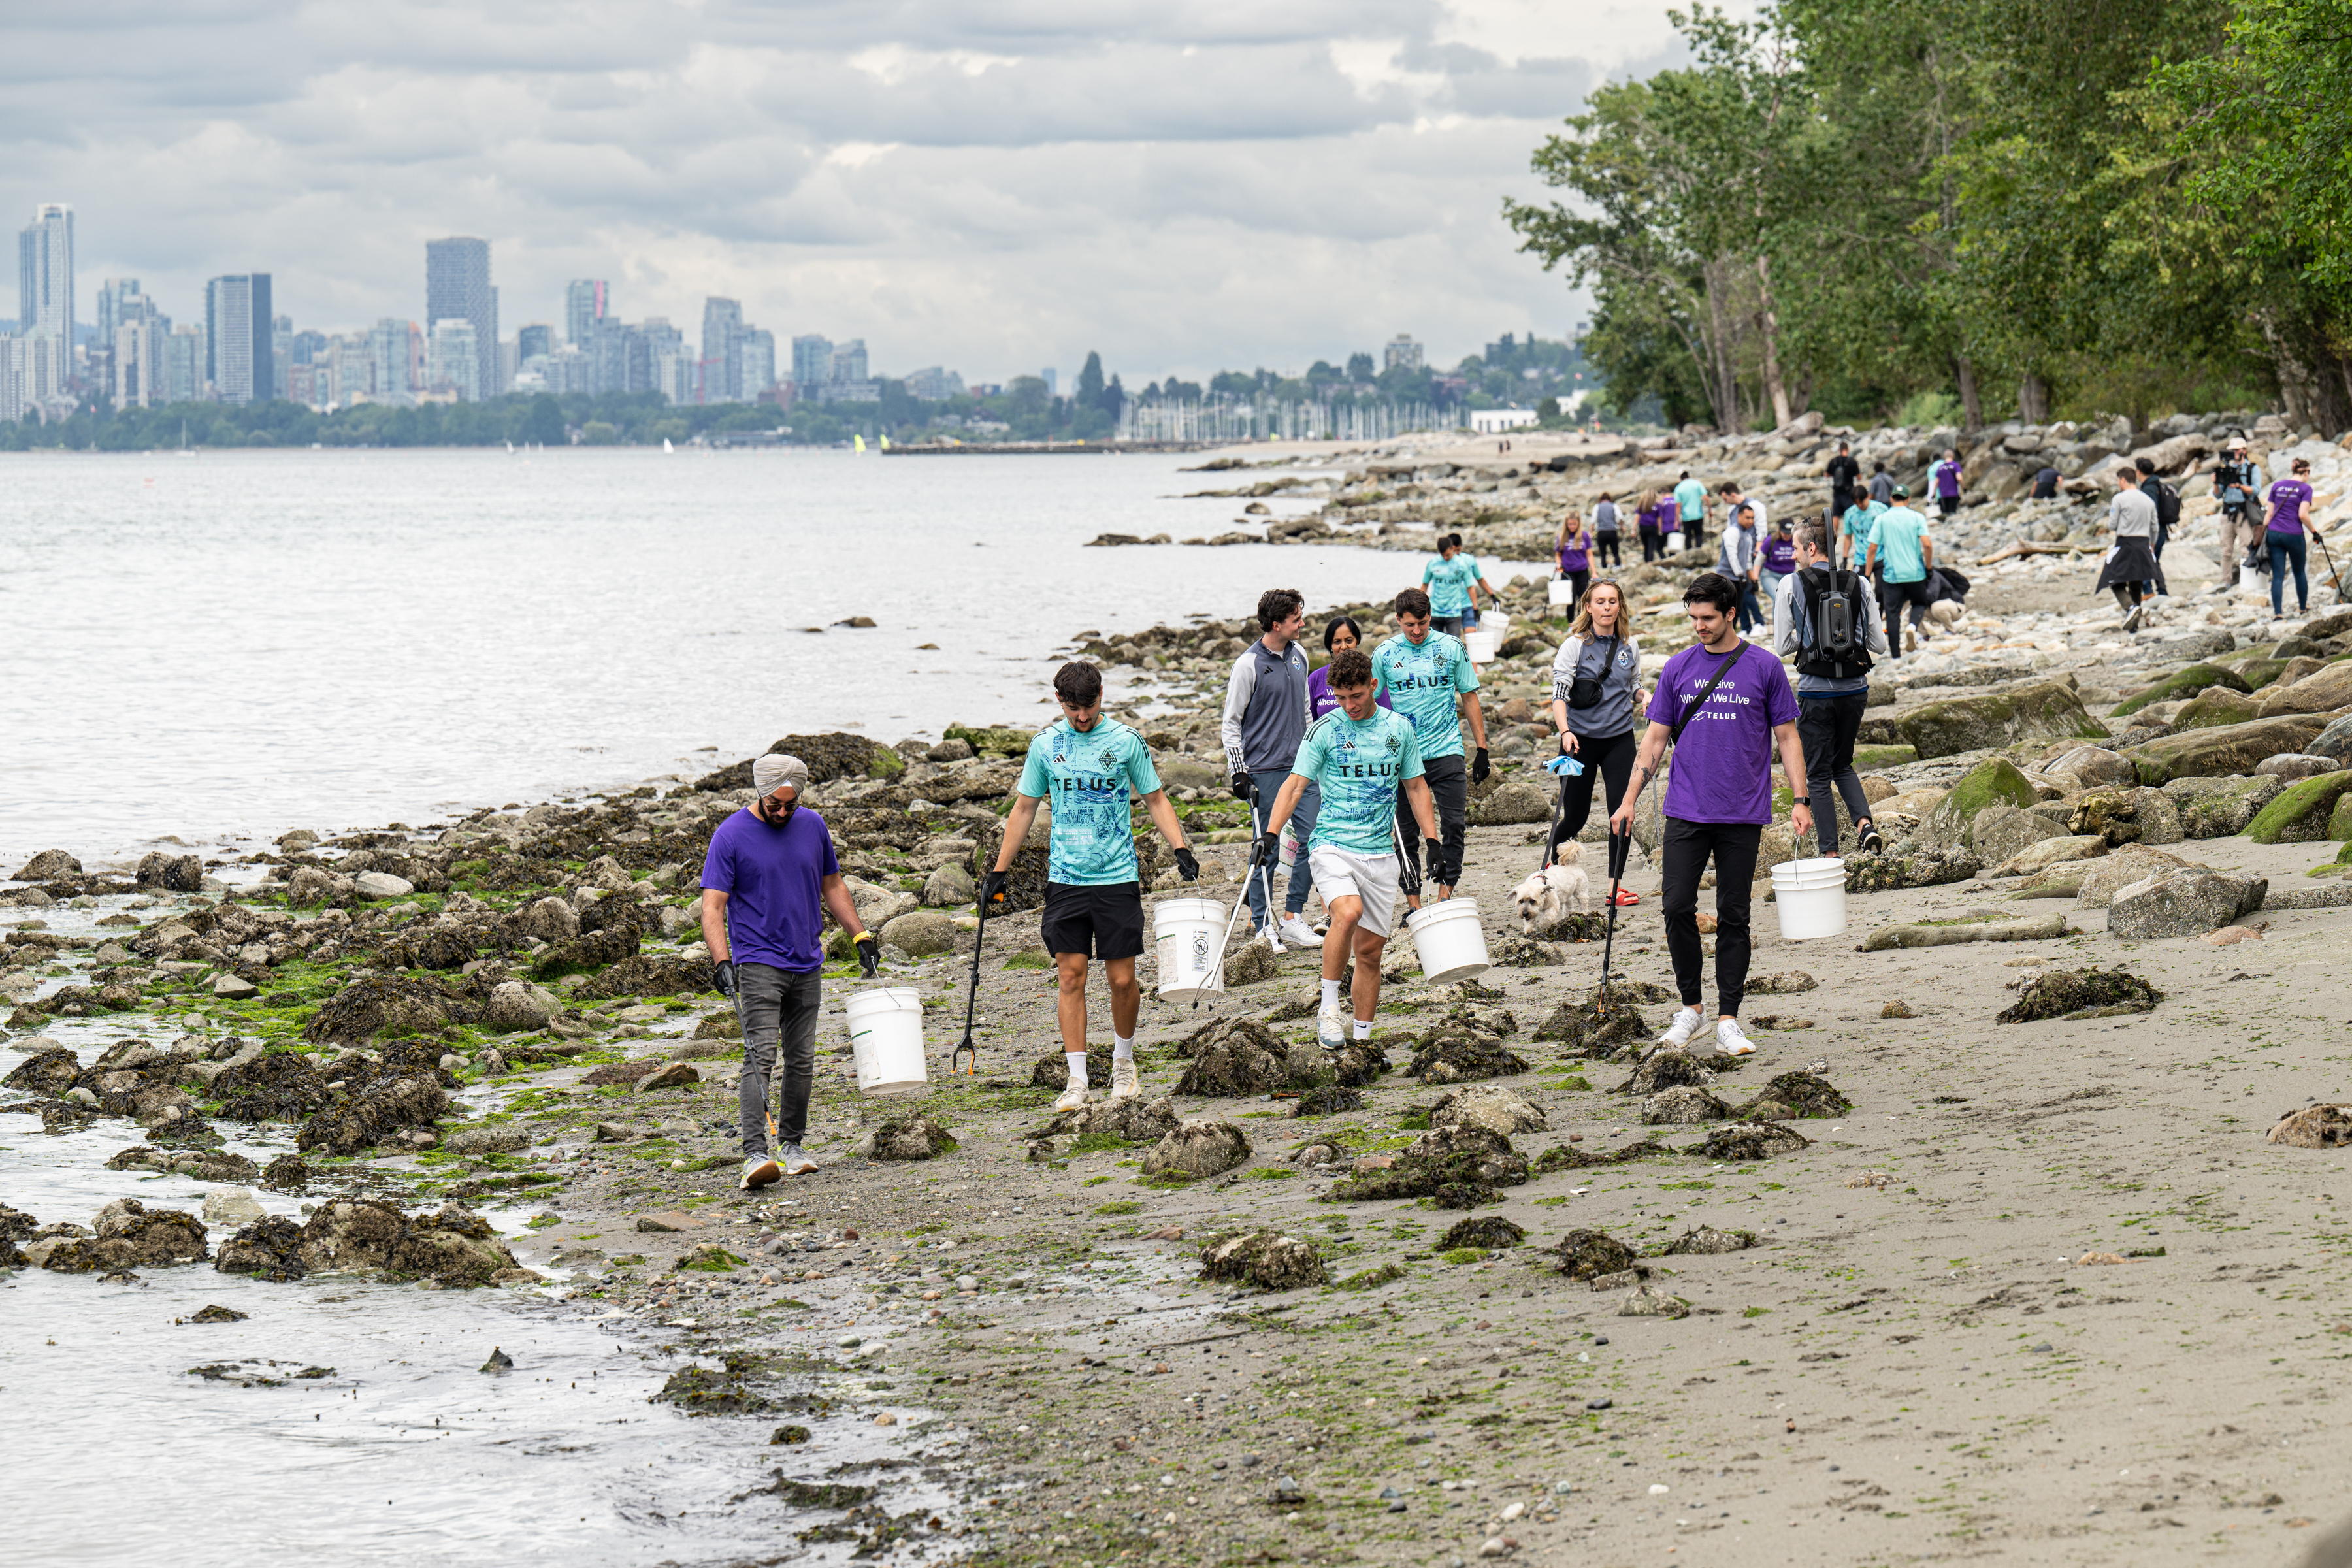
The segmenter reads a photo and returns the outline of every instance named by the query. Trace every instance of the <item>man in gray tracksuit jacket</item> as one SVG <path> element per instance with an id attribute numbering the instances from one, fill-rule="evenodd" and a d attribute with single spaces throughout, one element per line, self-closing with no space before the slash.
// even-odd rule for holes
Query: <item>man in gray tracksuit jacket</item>
<path id="1" fill-rule="evenodd" d="M 1253 836 L 1262 832 L 1276 795 L 1289 773 L 1309 721 L 1308 658 L 1297 639 L 1303 626 L 1303 595 L 1291 589 L 1265 591 L 1257 605 L 1257 617 L 1265 633 L 1237 658 L 1229 681 L 1220 732 L 1237 798 L 1255 796 Z M 1295 948 L 1320 947 L 1321 939 L 1301 918 L 1312 881 L 1303 851 L 1294 860 L 1279 932 L 1269 913 L 1265 889 L 1253 875 L 1245 890 L 1254 921 L 1263 939 L 1278 952 L 1286 940 Z M 1290 816 L 1303 846 L 1319 810 L 1319 792 L 1310 785 Z"/>

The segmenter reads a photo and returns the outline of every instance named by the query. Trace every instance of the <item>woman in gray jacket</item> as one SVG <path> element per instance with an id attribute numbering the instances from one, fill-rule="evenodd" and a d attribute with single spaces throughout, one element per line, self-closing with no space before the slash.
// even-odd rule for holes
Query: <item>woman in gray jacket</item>
<path id="1" fill-rule="evenodd" d="M 1559 732 L 1561 754 L 1582 762 L 1583 773 L 1561 778 L 1561 811 L 1548 850 L 1547 864 L 1561 843 L 1577 837 L 1589 819 L 1595 775 L 1605 780 L 1607 810 L 1613 815 L 1625 795 L 1637 750 L 1636 716 L 1641 706 L 1639 647 L 1631 636 L 1622 590 L 1615 581 L 1601 577 L 1591 584 L 1569 636 L 1557 653 L 1553 671 L 1553 719 Z M 1639 901 L 1630 891 L 1621 891 L 1617 902 L 1624 906 Z"/>

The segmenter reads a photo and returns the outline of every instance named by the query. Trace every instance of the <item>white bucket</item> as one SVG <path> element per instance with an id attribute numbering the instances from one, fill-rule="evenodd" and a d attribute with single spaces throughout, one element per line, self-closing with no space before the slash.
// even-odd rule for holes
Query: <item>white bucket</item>
<path id="1" fill-rule="evenodd" d="M 2242 593 L 2252 593 L 2258 596 L 2267 592 L 2267 577 L 2265 572 L 2259 568 L 2241 564 L 2238 574 L 2238 588 Z"/>
<path id="2" fill-rule="evenodd" d="M 1491 967 L 1475 900 L 1461 897 L 1424 905 L 1406 917 L 1426 984 L 1448 984 L 1474 978 Z"/>
<path id="3" fill-rule="evenodd" d="M 845 1005 L 860 1094 L 878 1098 L 912 1098 L 929 1092 L 919 990 L 909 986 L 866 989 L 852 995 Z"/>
<path id="4" fill-rule="evenodd" d="M 1552 606 L 1572 607 L 1576 602 L 1575 584 L 1572 579 L 1565 577 L 1554 577 L 1549 580 L 1548 585 L 1548 604 Z"/>
<path id="5" fill-rule="evenodd" d="M 1199 897 L 1161 900 L 1155 909 L 1153 920 L 1158 979 L 1157 994 L 1165 1000 L 1192 1001 L 1221 992 L 1224 983 L 1219 961 L 1221 942 L 1230 911 L 1221 901 Z"/>
<path id="6" fill-rule="evenodd" d="M 1465 631 L 1462 638 L 1466 655 L 1474 665 L 1489 662 L 1496 656 L 1497 637 L 1495 632 L 1482 628 Z"/>
<path id="7" fill-rule="evenodd" d="M 1842 935 L 1847 928 L 1845 866 L 1841 858 L 1819 858 L 1785 862 L 1771 868 L 1781 939 L 1799 941 Z"/>
<path id="8" fill-rule="evenodd" d="M 1664 552 L 1669 554 L 1679 552 L 1683 547 L 1683 539 L 1679 531 L 1670 531 L 1664 536 L 1663 545 Z"/>

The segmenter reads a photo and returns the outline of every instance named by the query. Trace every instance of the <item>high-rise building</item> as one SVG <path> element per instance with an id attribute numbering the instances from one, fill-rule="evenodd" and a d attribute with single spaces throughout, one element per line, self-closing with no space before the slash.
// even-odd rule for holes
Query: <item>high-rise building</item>
<path id="1" fill-rule="evenodd" d="M 426 391 L 452 395 L 460 402 L 481 401 L 482 384 L 482 358 L 473 321 L 461 318 L 446 318 L 434 321 L 427 348 Z"/>
<path id="2" fill-rule="evenodd" d="M 608 282 L 599 279 L 576 279 L 567 286 L 564 318 L 566 341 L 584 351 L 589 347 L 598 323 L 606 318 L 608 308 Z"/>
<path id="3" fill-rule="evenodd" d="M 1049 397 L 1058 396 L 1058 376 L 1057 370 L 1052 367 L 1045 367 L 1040 374 Z"/>
<path id="4" fill-rule="evenodd" d="M 523 361 L 551 355 L 554 349 L 553 329 L 548 324 L 530 324 L 519 328 L 517 342 L 519 357 Z"/>
<path id="5" fill-rule="evenodd" d="M 336 335 L 329 341 L 323 353 L 313 357 L 325 363 L 329 378 L 324 396 L 341 408 L 371 399 L 374 393 L 375 342 L 373 331 Z"/>
<path id="6" fill-rule="evenodd" d="M 490 249 L 487 240 L 458 237 L 426 242 L 426 321 L 430 323 L 436 342 L 441 342 L 445 323 L 462 321 L 469 325 L 477 363 L 470 376 L 432 376 L 432 384 L 472 388 L 459 396 L 472 402 L 494 395 L 499 385 L 497 293 L 491 283 Z"/>
<path id="7" fill-rule="evenodd" d="M 959 374 L 933 365 L 916 371 L 904 377 L 904 383 L 909 395 L 924 401 L 942 401 L 964 392 L 964 382 Z"/>
<path id="8" fill-rule="evenodd" d="M 102 312 L 116 323 L 111 346 L 110 390 L 116 407 L 146 406 L 168 401 L 165 347 L 171 336 L 171 324 L 136 288 L 126 293 L 117 291 L 110 298 L 101 290 Z"/>
<path id="9" fill-rule="evenodd" d="M 713 296 L 706 299 L 701 338 L 701 402 L 719 403 L 740 401 L 741 357 L 744 325 L 739 300 Z"/>
<path id="10" fill-rule="evenodd" d="M 304 330 L 292 333 L 289 341 L 291 362 L 297 363 L 311 363 L 322 362 L 331 342 L 328 335 L 314 330 Z"/>
<path id="11" fill-rule="evenodd" d="M 137 279 L 108 279 L 103 281 L 97 296 L 96 341 L 100 345 L 112 345 L 115 331 L 122 321 L 119 301 L 126 298 L 140 296 L 143 293 Z"/>
<path id="12" fill-rule="evenodd" d="M 1423 364 L 1423 352 L 1422 346 L 1406 333 L 1401 332 L 1383 348 L 1383 369 L 1420 370 Z"/>
<path id="13" fill-rule="evenodd" d="M 869 379 L 866 348 L 862 339 L 845 342 L 834 351 L 830 379 L 835 381 L 861 383 Z"/>
<path id="14" fill-rule="evenodd" d="M 737 400 L 750 402 L 761 400 L 775 384 L 775 346 L 772 333 L 764 329 L 750 329 L 743 335 L 737 393 Z"/>
<path id="15" fill-rule="evenodd" d="M 823 336 L 811 334 L 792 338 L 792 380 L 805 396 L 815 388 L 833 378 L 834 347 L 830 341 Z"/>
<path id="16" fill-rule="evenodd" d="M 372 365 L 370 395 L 377 402 L 404 402 L 414 387 L 411 373 L 410 323 L 398 318 L 380 318 L 369 333 Z"/>
<path id="17" fill-rule="evenodd" d="M 290 317 L 280 315 L 274 318 L 272 325 L 272 381 L 269 396 L 292 398 L 290 372 L 293 362 L 293 341 L 295 336 Z M 299 402 L 306 399 L 293 398 Z"/>
<path id="18" fill-rule="evenodd" d="M 53 396 L 62 392 L 69 375 L 74 337 L 74 248 L 72 207 L 63 204 L 37 204 L 31 223 L 20 232 L 20 303 L 17 336 L 37 346 L 21 352 L 47 358 L 48 363 L 26 372 L 47 389 L 37 395 Z"/>
<path id="19" fill-rule="evenodd" d="M 205 338 L 208 354 L 207 377 L 217 401 L 240 405 L 268 401 L 275 393 L 271 275 L 254 273 L 216 278 L 207 283 L 205 300 Z"/>
<path id="20" fill-rule="evenodd" d="M 204 401 L 207 393 L 209 353 L 205 328 L 195 323 L 175 329 L 163 346 L 163 403 Z"/>

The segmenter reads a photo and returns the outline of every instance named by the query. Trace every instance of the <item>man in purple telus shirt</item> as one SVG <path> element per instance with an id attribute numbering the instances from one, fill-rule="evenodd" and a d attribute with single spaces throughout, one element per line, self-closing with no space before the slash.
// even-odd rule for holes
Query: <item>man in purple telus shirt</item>
<path id="1" fill-rule="evenodd" d="M 703 868 L 702 931 L 715 965 L 717 988 L 737 1005 L 745 1046 L 739 1091 L 739 1123 L 744 1161 L 740 1186 L 748 1190 L 816 1170 L 801 1150 L 813 1084 L 815 1027 L 822 997 L 823 916 L 828 910 L 852 938 L 865 978 L 878 973 L 879 942 L 866 931 L 844 881 L 826 825 L 817 813 L 796 804 L 808 781 L 805 763 L 776 752 L 753 761 L 754 802 L 723 820 L 711 837 Z M 779 1153 L 771 1156 L 766 1116 L 770 1074 L 782 1048 Z"/>
<path id="2" fill-rule="evenodd" d="M 1770 764 L 1776 748 L 1794 798 L 1790 823 L 1798 844 L 1812 831 L 1806 769 L 1798 731 L 1799 703 L 1778 658 L 1739 637 L 1735 628 L 1740 586 L 1711 571 L 1693 580 L 1684 600 L 1698 644 L 1669 658 L 1656 683 L 1631 787 L 1611 821 L 1612 835 L 1631 833 L 1642 793 L 1672 742 L 1675 757 L 1664 805 L 1662 908 L 1682 1006 L 1660 1043 L 1685 1047 L 1700 1028 L 1704 952 L 1697 922 L 1697 893 L 1710 858 L 1716 871 L 1717 1019 L 1714 1041 L 1693 1054 L 1748 1055 L 1756 1049 L 1737 1022 L 1749 962 L 1749 894 L 1763 828 L 1772 818 Z"/>

